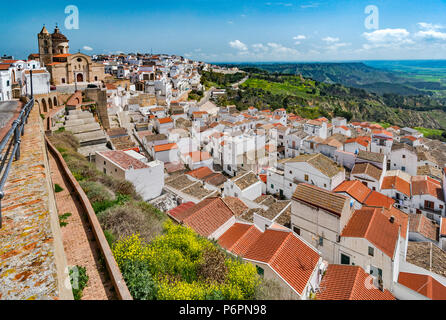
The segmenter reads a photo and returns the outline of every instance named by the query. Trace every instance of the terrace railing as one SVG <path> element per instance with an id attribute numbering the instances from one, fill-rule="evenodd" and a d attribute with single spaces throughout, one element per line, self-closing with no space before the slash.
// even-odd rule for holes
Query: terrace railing
<path id="1" fill-rule="evenodd" d="M 4 189 L 13 161 L 16 161 L 20 159 L 20 150 L 21 138 L 24 133 L 25 124 L 27 123 L 28 117 L 34 105 L 34 98 L 31 96 L 29 100 L 22 109 L 17 119 L 13 121 L 11 127 L 3 138 L 0 143 L 0 230 L 2 227 L 2 221 L 1 202 L 5 195 Z"/>

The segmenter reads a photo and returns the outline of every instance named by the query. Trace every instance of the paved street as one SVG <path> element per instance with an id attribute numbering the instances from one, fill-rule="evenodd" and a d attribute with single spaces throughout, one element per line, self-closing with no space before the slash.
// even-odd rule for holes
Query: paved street
<path id="1" fill-rule="evenodd" d="M 3 128 L 9 122 L 16 111 L 17 111 L 18 105 L 17 101 L 3 101 L 5 102 L 0 102 L 0 128 Z"/>
<path id="2" fill-rule="evenodd" d="M 4 102 L 0 102 L 0 141 L 5 135 L 8 131 L 12 122 L 18 115 L 20 111 L 18 101 L 6 101 Z"/>

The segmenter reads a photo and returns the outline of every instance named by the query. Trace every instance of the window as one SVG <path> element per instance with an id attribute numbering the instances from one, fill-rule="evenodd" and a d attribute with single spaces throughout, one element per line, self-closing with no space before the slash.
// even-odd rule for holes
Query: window
<path id="1" fill-rule="evenodd" d="M 293 231 L 298 235 L 300 235 L 300 228 L 294 227 L 293 226 Z"/>
<path id="2" fill-rule="evenodd" d="M 256 266 L 257 271 L 258 275 L 260 275 L 262 278 L 264 275 L 264 269 L 260 267 Z"/>
<path id="3" fill-rule="evenodd" d="M 308 182 L 309 180 L 309 176 L 307 175 L 306 174 L 304 178 L 306 179 L 304 180 Z"/>
<path id="4" fill-rule="evenodd" d="M 402 155 L 402 158 L 405 159 L 406 157 L 406 155 Z"/>
<path id="5" fill-rule="evenodd" d="M 104 174 L 108 173 L 107 172 L 105 167 L 103 170 Z"/>
<path id="6" fill-rule="evenodd" d="M 274 185 L 272 183 L 271 185 L 271 189 L 274 189 Z"/>
<path id="7" fill-rule="evenodd" d="M 433 211 L 434 207 L 434 202 L 433 202 L 426 200 L 424 205 L 426 209 L 432 209 Z"/>
<path id="8" fill-rule="evenodd" d="M 403 166 L 402 169 L 403 173 L 404 172 L 406 171 L 406 167 Z"/>
<path id="9" fill-rule="evenodd" d="M 321 235 L 319 238 L 319 244 L 318 242 L 319 246 L 323 246 L 323 238 Z"/>
<path id="10" fill-rule="evenodd" d="M 350 265 L 350 257 L 346 255 L 342 254 L 341 255 L 341 264 L 344 265 Z"/>
<path id="11" fill-rule="evenodd" d="M 374 255 L 374 248 L 369 246 L 368 249 L 368 255 L 373 257 Z"/>
<path id="12" fill-rule="evenodd" d="M 106 161 L 104 161 L 104 165 L 106 165 Z"/>

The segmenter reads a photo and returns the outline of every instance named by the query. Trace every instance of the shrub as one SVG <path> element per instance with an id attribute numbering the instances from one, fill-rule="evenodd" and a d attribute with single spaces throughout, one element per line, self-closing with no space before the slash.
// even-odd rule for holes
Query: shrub
<path id="1" fill-rule="evenodd" d="M 89 280 L 89 276 L 88 275 L 85 267 L 80 266 L 76 266 L 71 268 L 70 268 L 69 272 L 70 280 L 72 286 L 72 290 L 73 294 L 75 300 L 81 300 L 83 292 Z"/>
<path id="2" fill-rule="evenodd" d="M 80 185 L 84 191 L 91 202 L 110 201 L 115 199 L 113 192 L 103 185 L 101 183 L 93 181 L 82 181 L 81 180 Z"/>
<path id="3" fill-rule="evenodd" d="M 69 213 L 66 213 L 62 215 L 59 215 L 59 222 L 61 227 L 64 227 L 68 225 L 69 224 L 65 221 L 73 214 Z"/>
<path id="4" fill-rule="evenodd" d="M 104 230 L 104 235 L 110 247 L 112 247 L 113 244 L 116 240 L 116 238 L 114 234 L 109 230 Z"/>
<path id="5" fill-rule="evenodd" d="M 157 237 L 149 244 L 138 235 L 132 235 L 117 241 L 112 248 L 114 256 L 123 274 L 125 279 L 136 278 L 135 273 L 149 274 L 156 284 L 156 298 L 162 300 L 172 300 L 237 299 L 242 300 L 254 298 L 260 281 L 254 266 L 250 264 L 246 264 L 236 259 L 229 258 L 217 247 L 213 243 L 197 234 L 190 229 L 174 224 L 168 219 L 164 224 L 164 234 Z M 140 290 L 144 292 L 144 288 L 135 288 L 131 290 Z M 135 265 L 139 268 L 136 272 Z M 134 286 L 136 282 L 130 285 Z"/>
<path id="6" fill-rule="evenodd" d="M 120 267 L 122 273 L 125 281 L 130 292 L 132 296 L 135 300 L 154 300 L 157 295 L 157 287 L 155 282 L 152 278 L 152 276 L 149 271 L 146 264 L 142 262 L 137 260 L 138 261 L 127 261 L 123 263 Z"/>
<path id="7" fill-rule="evenodd" d="M 55 184 L 55 192 L 58 193 L 63 191 L 64 190 L 59 184 Z"/>
<path id="8" fill-rule="evenodd" d="M 108 230 L 115 235 L 117 239 L 120 239 L 128 237 L 137 232 L 145 241 L 150 241 L 162 232 L 162 221 L 154 214 L 148 211 L 141 210 L 134 202 L 130 202 L 122 206 L 115 206 L 104 211 L 98 214 L 98 218 L 104 230 Z"/>

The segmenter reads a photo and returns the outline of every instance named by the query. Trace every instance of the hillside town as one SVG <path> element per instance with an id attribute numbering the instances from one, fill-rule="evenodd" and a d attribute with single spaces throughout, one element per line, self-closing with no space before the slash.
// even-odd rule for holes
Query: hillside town
<path id="1" fill-rule="evenodd" d="M 176 224 L 188 227 L 203 237 L 214 241 L 228 253 L 254 266 L 261 277 L 278 281 L 285 300 L 375 300 L 446 299 L 446 170 L 446 157 L 438 146 L 441 142 L 428 139 L 415 129 L 349 120 L 342 117 L 307 119 L 289 112 L 285 108 L 260 110 L 253 106 L 241 111 L 234 105 L 219 105 L 217 98 L 226 92 L 222 89 L 206 86 L 201 80 L 202 71 L 227 74 L 243 72 L 168 54 L 132 54 L 90 55 L 69 52 L 69 41 L 56 26 L 52 34 L 45 26 L 38 35 L 39 51 L 22 60 L 7 56 L 0 59 L 0 102 L 11 101 L 32 93 L 47 134 L 64 131 L 72 133 L 79 142 L 78 152 L 105 175 L 130 181 L 143 200 L 166 214 Z M 197 100 L 192 92 L 203 92 Z"/>

